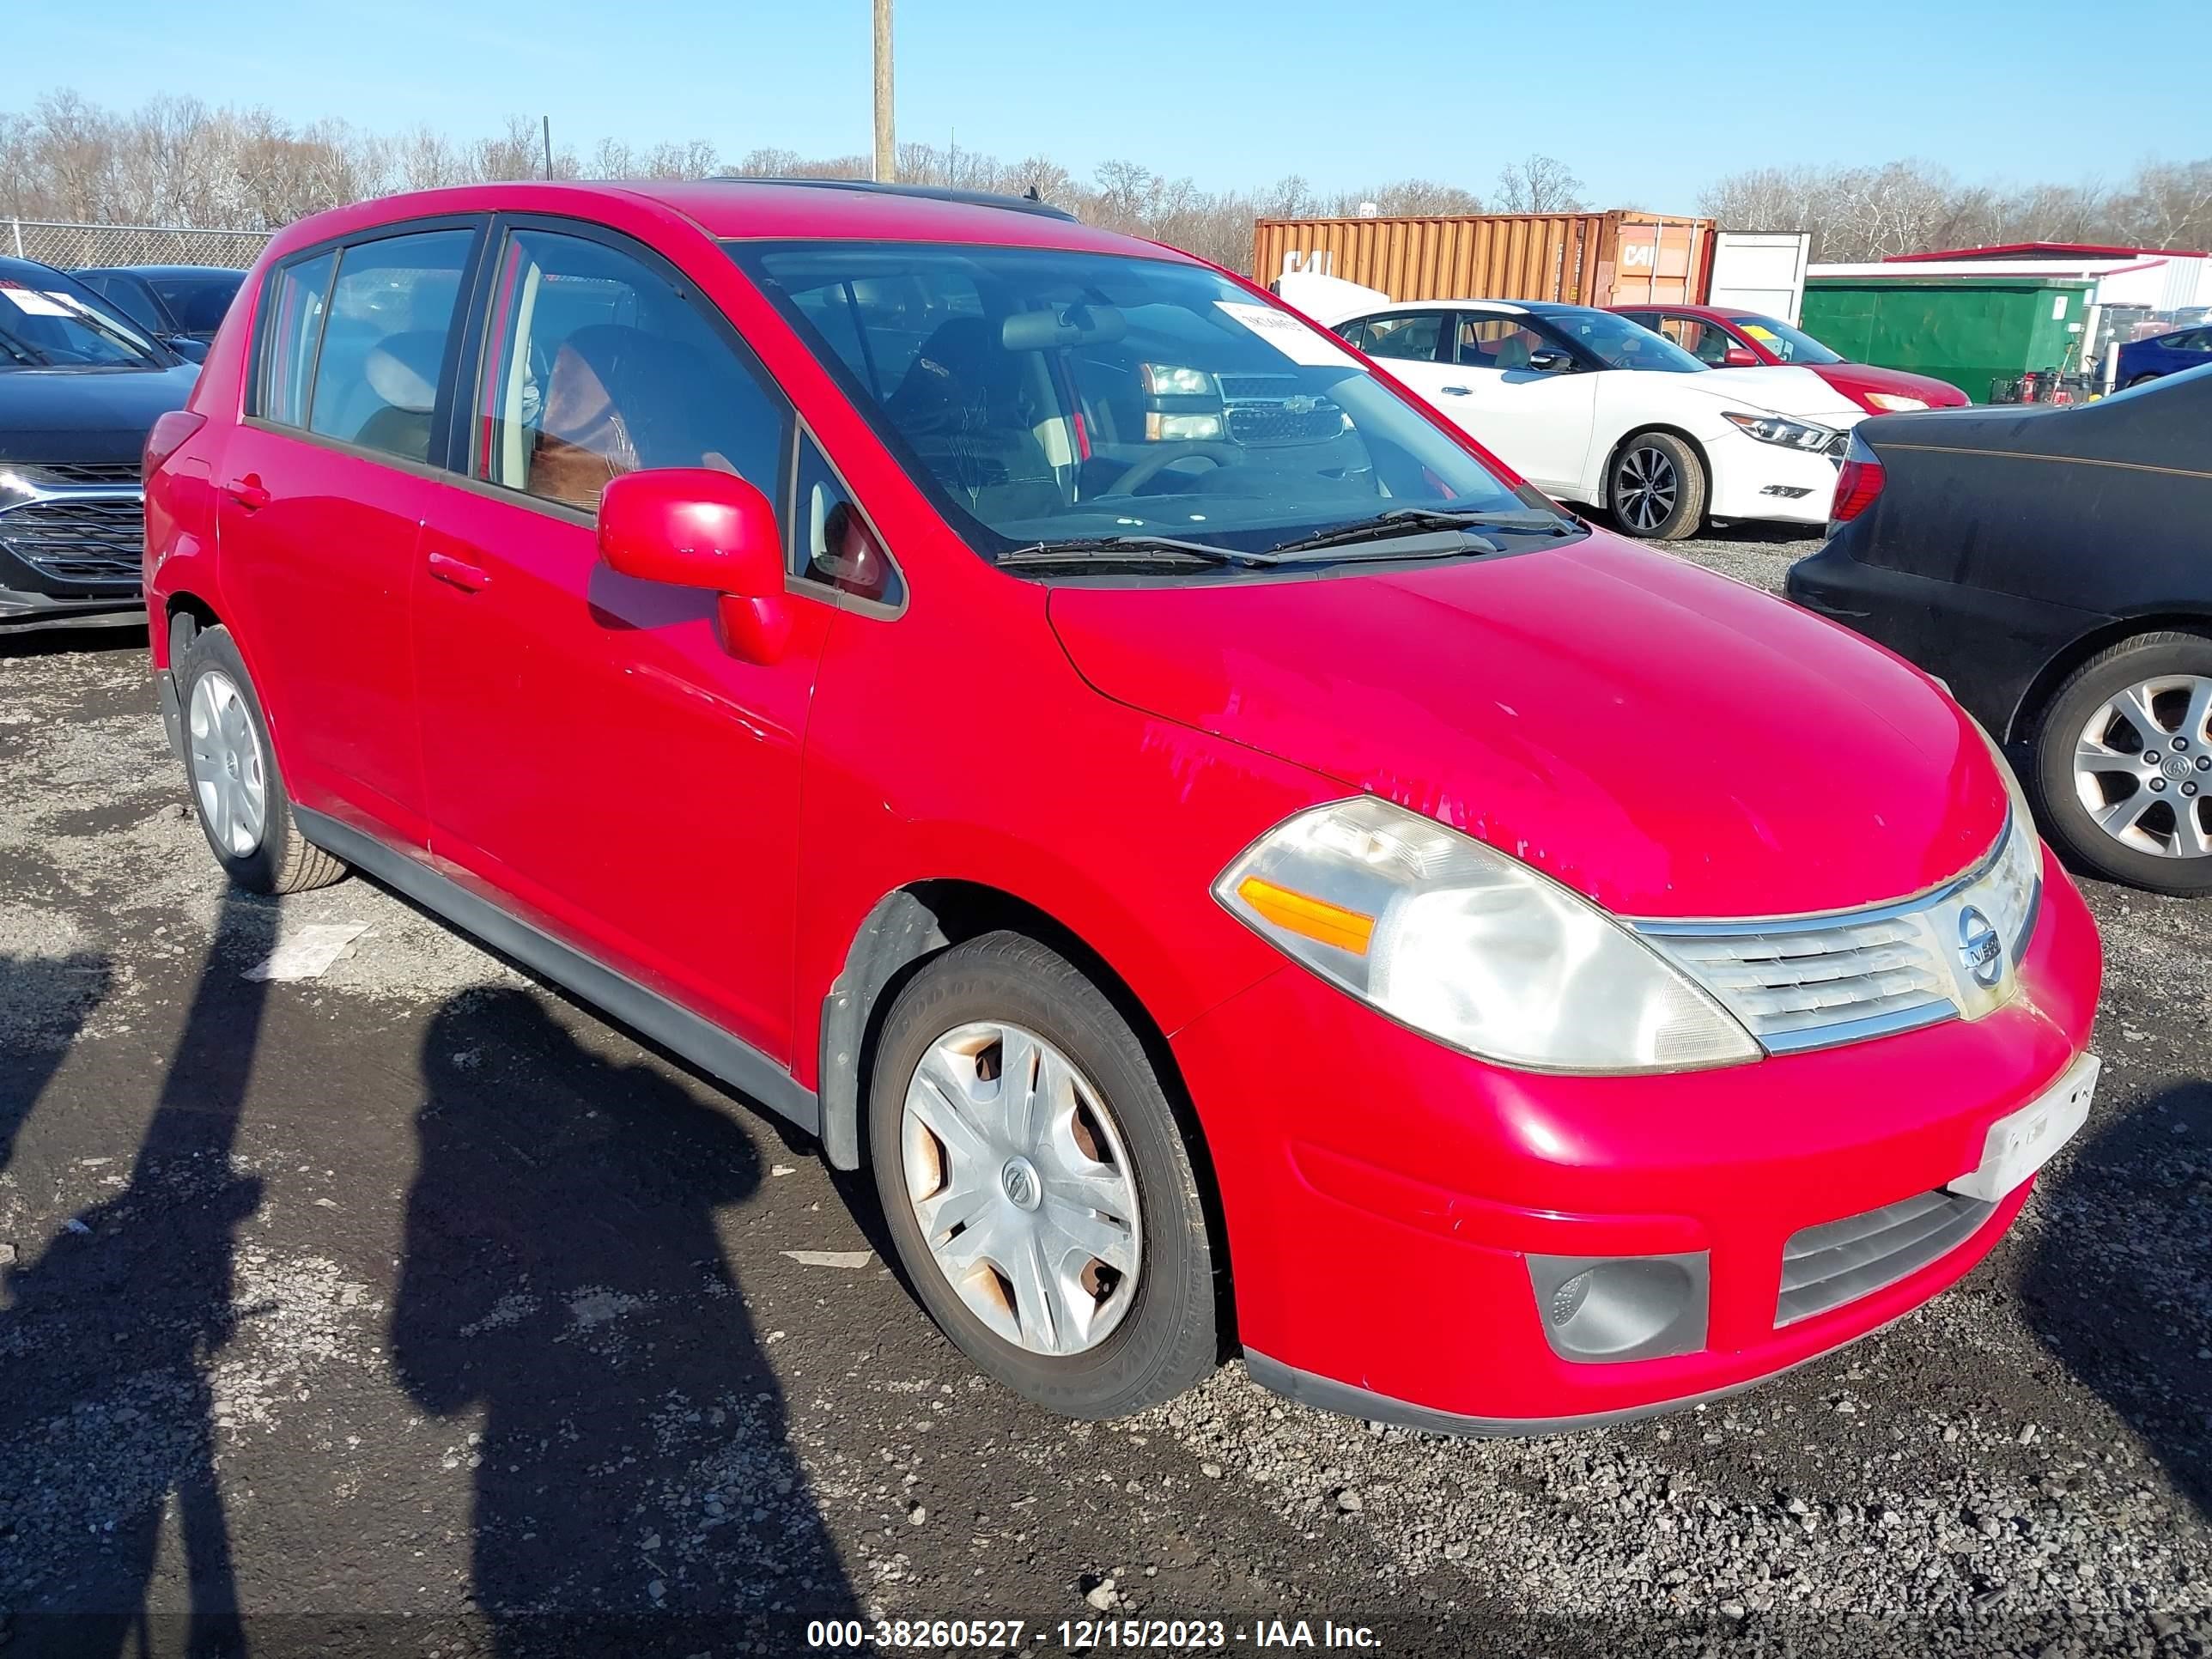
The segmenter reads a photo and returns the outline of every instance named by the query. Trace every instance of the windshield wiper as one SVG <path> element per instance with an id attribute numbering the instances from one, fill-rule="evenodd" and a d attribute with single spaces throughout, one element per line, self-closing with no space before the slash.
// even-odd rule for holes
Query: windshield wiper
<path id="1" fill-rule="evenodd" d="M 1475 540 L 1485 532 L 1564 537 L 1573 533 L 1573 526 L 1549 514 L 1517 514 L 1413 507 L 1395 509 L 1268 549 L 1270 556 L 1334 548 L 1431 531 L 1462 531 Z"/>
<path id="2" fill-rule="evenodd" d="M 41 366 L 48 361 L 44 356 L 3 331 L 0 331 L 0 349 L 12 355 L 16 362 L 26 366 Z"/>
<path id="3" fill-rule="evenodd" d="M 1148 535 L 1115 535 L 1041 542 L 1000 554 L 994 562 L 1001 568 L 1033 568 L 1079 565 L 1146 565 L 1201 563 L 1211 566 L 1254 566 L 1271 562 L 1264 556 L 1247 554 L 1211 544 Z"/>

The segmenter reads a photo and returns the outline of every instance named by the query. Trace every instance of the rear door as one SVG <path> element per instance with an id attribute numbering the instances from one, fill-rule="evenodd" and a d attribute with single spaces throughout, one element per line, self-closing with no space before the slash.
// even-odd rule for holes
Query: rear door
<path id="1" fill-rule="evenodd" d="M 416 726 L 410 599 L 420 525 L 438 490 L 438 388 L 451 382 L 459 338 L 453 324 L 483 227 L 471 218 L 404 225 L 299 255 L 272 271 L 259 310 L 246 416 L 217 457 L 218 546 L 240 646 L 264 702 L 286 781 L 296 800 L 380 838 L 420 848 L 428 835 Z"/>
<path id="2" fill-rule="evenodd" d="M 733 471 L 763 489 L 786 523 L 797 431 L 791 410 L 739 337 L 674 267 L 626 238 L 570 221 L 507 222 L 487 267 L 471 417 L 455 454 L 463 477 L 436 491 L 417 562 L 416 664 L 435 863 L 447 873 L 584 952 L 783 1061 L 790 1057 L 799 760 L 817 658 L 836 600 L 830 588 L 793 576 L 794 634 L 778 662 L 741 661 L 719 642 L 714 594 L 617 575 L 599 562 L 595 513 L 606 483 L 631 470 L 681 466 Z"/>

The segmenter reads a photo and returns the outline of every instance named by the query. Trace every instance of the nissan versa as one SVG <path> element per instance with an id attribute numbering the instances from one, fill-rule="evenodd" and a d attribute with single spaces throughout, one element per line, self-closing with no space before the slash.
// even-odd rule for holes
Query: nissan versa
<path id="1" fill-rule="evenodd" d="M 221 330 L 190 405 L 149 440 L 148 589 L 162 702 L 213 854 L 249 890 L 291 892 L 359 870 L 398 889 L 818 1137 L 835 1166 L 868 1166 L 919 1297 L 975 1364 L 1036 1402 L 1082 1417 L 1126 1413 L 1184 1389 L 1237 1347 L 1257 1379 L 1305 1401 L 1437 1428 L 1531 1432 L 1674 1406 L 1775 1373 L 1887 1322 L 1958 1278 L 1996 1243 L 2088 1106 L 2099 941 L 1979 729 L 1929 677 L 1817 617 L 1582 525 L 1329 335 L 1217 269 L 1031 204 L 833 184 L 487 185 L 346 207 L 280 232 Z"/>

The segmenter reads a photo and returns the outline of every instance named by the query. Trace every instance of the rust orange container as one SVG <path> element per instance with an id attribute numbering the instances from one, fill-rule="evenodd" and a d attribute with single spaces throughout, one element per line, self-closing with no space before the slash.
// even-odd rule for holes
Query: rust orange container
<path id="1" fill-rule="evenodd" d="M 1413 217 L 1265 219 L 1256 222 L 1252 275 L 1264 283 L 1295 270 L 1317 271 L 1381 290 L 1398 300 L 1469 298 L 1547 300 L 1597 306 L 1641 301 L 1701 303 L 1709 289 L 1715 222 L 1709 218 L 1616 210 L 1600 213 L 1471 215 Z"/>

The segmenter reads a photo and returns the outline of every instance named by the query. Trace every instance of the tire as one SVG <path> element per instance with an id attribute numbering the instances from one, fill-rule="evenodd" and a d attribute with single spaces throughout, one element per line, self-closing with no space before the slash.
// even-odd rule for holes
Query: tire
<path id="1" fill-rule="evenodd" d="M 210 849 L 234 885 L 262 895 L 294 893 L 331 884 L 347 874 L 346 866 L 301 836 L 275 758 L 261 702 L 228 630 L 218 625 L 193 633 L 172 659 L 182 724 L 188 792 Z M 258 775 L 260 811 L 257 821 L 250 810 L 240 810 Z"/>
<path id="2" fill-rule="evenodd" d="M 1060 956 L 1024 935 L 1000 932 L 964 942 L 930 961 L 900 991 L 881 1027 L 868 1098 L 872 1167 L 890 1234 L 914 1290 L 944 1333 L 986 1373 L 1036 1405 L 1072 1418 L 1124 1416 L 1176 1395 L 1209 1374 L 1216 1362 L 1218 1334 L 1213 1256 L 1192 1159 L 1176 1115 L 1138 1036 L 1095 984 Z M 1056 1052 L 1080 1077 L 1074 1093 L 1042 1088 L 1044 1133 L 1004 1133 L 1009 1121 L 995 1115 L 1010 1054 Z M 1001 1256 L 1028 1238 L 1038 1241 L 1027 1304 Z M 1121 1275 L 1056 1227 L 1062 1216 L 1135 1270 Z M 924 1236 L 923 1204 L 945 1228 L 942 1246 L 955 1266 L 942 1265 Z M 1079 1177 L 1113 1208 L 1070 1205 L 1063 1196 Z M 958 1102 L 918 1075 L 927 1060 L 931 1076 L 975 1091 Z M 1006 1033 L 1001 1044 L 945 1059 L 948 1044 L 970 1048 L 992 1030 Z M 935 1129 L 908 1110 L 910 1088 L 927 1102 Z M 1059 1304 L 1042 1287 L 1049 1282 L 1070 1287 Z M 1076 1162 L 1054 1146 L 1077 1146 Z"/>
<path id="3" fill-rule="evenodd" d="M 2212 639 L 2191 634 L 2156 632 L 2123 641 L 2087 660 L 2065 680 L 2039 721 L 2033 765 L 2035 793 L 2054 842 L 2078 866 L 2109 879 L 2177 896 L 2212 894 L 2212 749 L 2200 720 L 2189 731 L 2190 696 L 2201 690 L 2199 708 L 2212 708 Z M 2144 702 L 2156 732 L 2147 734 L 2138 722 L 2112 711 L 2115 701 L 2133 688 L 2152 687 Z M 2129 823 L 2127 807 L 2141 802 L 2140 823 L 2117 831 L 2100 823 L 2084 789 L 2098 794 L 2117 827 Z M 2130 764 L 2130 757 L 2154 750 L 2163 757 L 2160 767 Z M 2077 746 L 2096 738 L 2102 750 L 2077 757 Z M 2195 815 L 2197 834 L 2190 836 L 2183 813 Z"/>
<path id="4" fill-rule="evenodd" d="M 2136 375 L 2129 380 L 2124 389 L 2131 389 L 2151 383 L 2161 377 L 2154 373 L 2145 373 Z"/>
<path id="5" fill-rule="evenodd" d="M 1624 441 L 1609 461 L 1606 481 L 1607 507 L 1621 532 L 1639 538 L 1670 541 L 1692 536 L 1702 523 L 1709 489 L 1705 466 L 1696 452 L 1681 440 L 1664 432 L 1641 432 Z"/>

